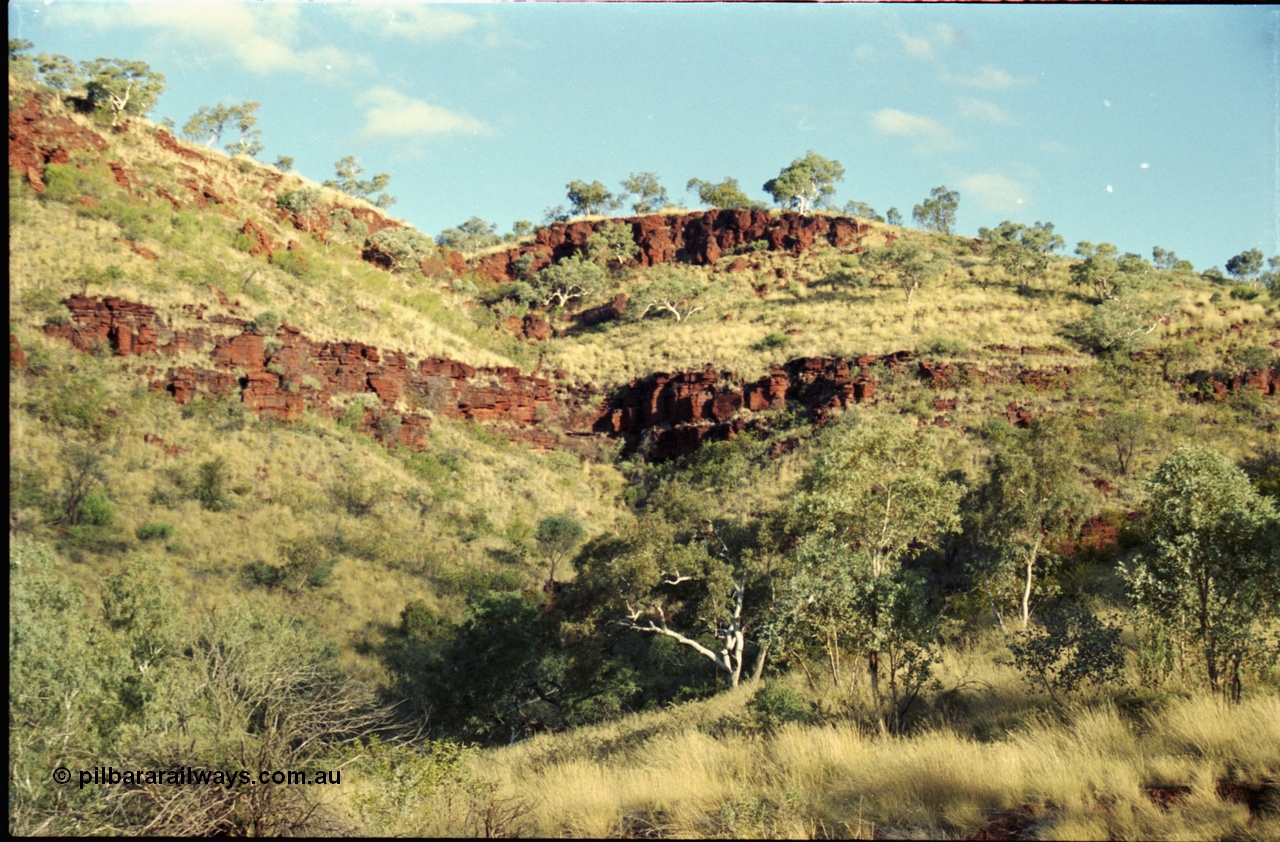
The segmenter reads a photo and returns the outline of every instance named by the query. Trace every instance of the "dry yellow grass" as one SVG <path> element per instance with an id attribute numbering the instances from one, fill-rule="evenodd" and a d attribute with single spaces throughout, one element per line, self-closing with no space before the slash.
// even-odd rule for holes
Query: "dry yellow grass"
<path id="1" fill-rule="evenodd" d="M 1036 838 L 1065 838 L 1261 838 L 1280 829 L 1277 816 L 1250 818 L 1246 807 L 1221 800 L 1213 787 L 1226 774 L 1253 781 L 1280 773 L 1280 700 L 1274 695 L 1255 696 L 1230 711 L 1203 697 L 1179 700 L 1144 721 L 1127 720 L 1106 704 L 1076 705 L 1061 716 L 1033 713 L 1007 738 L 980 742 L 941 726 L 901 738 L 878 738 L 856 724 L 788 725 L 770 734 L 719 729 L 714 737 L 699 730 L 705 723 L 736 718 L 753 689 L 747 686 L 707 702 L 567 735 L 547 736 L 485 754 L 481 768 L 501 781 L 503 794 L 537 803 L 527 830 L 542 836 L 617 836 L 642 819 L 676 839 L 721 834 L 811 838 L 820 831 L 844 838 L 965 838 L 994 815 L 1030 804 L 1038 817 Z M 1168 812 L 1154 806 L 1143 789 L 1169 783 L 1192 786 L 1191 798 Z"/>

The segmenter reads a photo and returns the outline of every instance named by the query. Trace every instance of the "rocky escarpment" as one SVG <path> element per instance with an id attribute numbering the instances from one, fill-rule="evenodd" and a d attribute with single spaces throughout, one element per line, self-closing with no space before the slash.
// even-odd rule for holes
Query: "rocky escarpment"
<path id="1" fill-rule="evenodd" d="M 847 358 L 800 358 L 772 367 L 766 376 L 751 380 L 709 366 L 700 370 L 654 374 L 616 388 L 607 399 L 592 385 L 569 387 L 562 372 L 547 377 L 508 367 L 479 368 L 445 358 L 412 359 L 401 351 L 385 351 L 357 342 L 318 342 L 286 324 L 265 333 L 235 316 L 206 312 L 206 305 L 185 305 L 181 314 L 187 327 L 177 328 L 148 305 L 112 298 L 73 296 L 65 301 L 72 314 L 68 324 L 47 324 L 45 332 L 85 351 L 163 358 L 191 352 L 207 355 L 208 365 L 175 365 L 150 369 L 151 387 L 167 391 L 181 404 L 200 396 L 236 397 L 254 414 L 284 421 L 298 420 L 308 411 L 332 416 L 357 395 L 367 395 L 355 423 L 387 443 L 422 448 L 433 416 L 502 424 L 513 437 L 548 447 L 566 443 L 565 436 L 603 435 L 624 440 L 628 450 L 643 448 L 649 458 L 660 460 L 691 453 L 704 441 L 730 439 L 745 430 L 762 428 L 769 422 L 756 413 L 790 407 L 803 409 L 819 426 L 844 409 L 876 400 L 881 378 L 889 374 L 911 376 L 940 393 L 986 384 L 1017 384 L 1037 392 L 1069 387 L 1081 372 L 1079 366 L 1020 366 L 1016 358 L 1036 349 L 991 348 L 1009 355 L 992 363 L 945 363 L 919 358 L 911 351 Z M 1234 390 L 1254 389 L 1269 397 L 1280 394 L 1280 371 L 1275 366 L 1231 376 L 1197 373 L 1170 384 L 1179 390 L 1191 385 L 1197 400 L 1220 400 Z M 935 425 L 948 426 L 959 399 L 940 396 L 933 404 Z M 1011 423 L 1028 427 L 1036 413 L 1015 401 L 1003 413 Z M 11 337 L 11 368 L 21 368 L 26 361 L 16 338 Z"/>
<path id="2" fill-rule="evenodd" d="M 43 107 L 43 99 L 35 94 L 28 94 L 20 106 L 9 113 L 9 146 L 8 159 L 9 167 L 26 178 L 30 187 L 39 193 L 45 192 L 44 174 L 46 165 L 69 163 L 71 152 L 83 149 L 101 153 L 108 148 L 107 141 L 93 131 L 84 128 L 68 117 L 47 115 Z"/>
<path id="3" fill-rule="evenodd" d="M 495 282 L 504 282 L 517 279 L 517 261 L 528 257 L 527 271 L 535 271 L 583 251 L 587 239 L 601 227 L 618 223 L 629 225 L 639 252 L 631 265 L 646 266 L 677 262 L 699 265 L 712 264 L 735 249 L 761 242 L 767 250 L 798 255 L 818 245 L 855 248 L 869 229 L 866 223 L 850 217 L 830 217 L 787 212 L 776 215 L 764 210 L 715 210 L 554 224 L 537 231 L 533 244 L 513 248 L 483 257 L 474 263 L 474 272 Z"/>
<path id="4" fill-rule="evenodd" d="M 398 351 L 385 352 L 359 342 L 316 342 L 287 324 L 262 334 L 243 320 L 220 314 L 207 314 L 204 305 L 183 307 L 187 328 L 175 328 L 148 305 L 118 299 L 73 296 L 64 302 L 71 311 L 70 324 L 45 326 L 48 335 L 64 339 L 80 350 L 121 355 L 172 357 L 185 352 L 207 354 L 208 364 L 150 368 L 151 388 L 166 390 L 181 404 L 201 396 L 236 397 L 254 414 L 283 421 L 299 420 L 308 411 L 334 416 L 352 396 L 367 395 L 356 423 L 385 442 L 421 449 L 433 415 L 485 422 L 505 422 L 515 436 L 548 447 L 559 441 L 553 429 L 590 431 L 596 416 L 590 405 L 598 402 L 591 387 L 571 389 L 545 377 L 524 374 L 512 367 L 477 368 L 457 361 L 434 357 L 415 360 Z"/>

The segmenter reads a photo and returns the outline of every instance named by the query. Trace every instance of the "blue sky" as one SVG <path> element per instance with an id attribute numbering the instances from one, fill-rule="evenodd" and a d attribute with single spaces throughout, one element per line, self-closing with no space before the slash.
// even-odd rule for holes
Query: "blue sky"
<path id="1" fill-rule="evenodd" d="M 361 3 L 148 3 L 18 0 L 9 4 L 9 36 L 30 39 L 38 52 L 141 59 L 166 76 L 167 88 L 151 118 L 171 117 L 179 127 L 203 104 L 258 100 L 264 162 L 289 154 L 297 171 L 318 181 L 333 177 L 333 161 L 353 153 L 369 174 L 390 172 L 395 215 L 433 235 L 476 214 L 506 231 L 517 218 L 540 222 L 545 209 L 565 202 L 566 182 L 599 180 L 615 191 L 630 172 L 654 171 L 674 198 L 698 207 L 686 181 L 734 176 L 752 198 L 767 199 L 760 185 L 809 148 L 845 166 L 835 201 L 863 200 L 882 213 L 893 205 L 905 216 L 939 184 L 960 191 L 958 231 L 967 235 L 1002 221 L 1052 221 L 1068 243 L 1105 240 L 1148 257 L 1157 244 L 1205 269 L 1251 247 L 1280 254 L 1280 13 L 1266 6 L 831 4 Z"/>

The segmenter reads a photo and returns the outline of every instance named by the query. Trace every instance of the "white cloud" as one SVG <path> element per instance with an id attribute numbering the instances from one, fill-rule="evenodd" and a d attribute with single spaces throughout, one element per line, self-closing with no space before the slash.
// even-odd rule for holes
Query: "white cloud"
<path id="1" fill-rule="evenodd" d="M 924 59 L 932 59 L 936 57 L 935 47 L 942 46 L 962 47 L 966 45 L 969 39 L 968 33 L 962 30 L 958 30 L 948 25 L 943 24 L 934 27 L 928 36 L 915 36 L 904 33 L 899 35 L 905 52 L 912 57 Z"/>
<path id="2" fill-rule="evenodd" d="M 916 58 L 932 58 L 934 54 L 932 44 L 927 38 L 923 38 L 915 37 L 904 34 L 900 36 L 905 52 L 909 55 Z"/>
<path id="3" fill-rule="evenodd" d="M 899 135 L 920 138 L 923 142 L 915 147 L 915 151 L 922 153 L 955 149 L 962 145 L 942 123 L 934 119 L 920 115 L 913 114 L 896 109 L 883 109 L 872 114 L 871 124 L 874 130 L 883 135 Z"/>
<path id="4" fill-rule="evenodd" d="M 490 134 L 493 130 L 489 125 L 466 114 L 458 113 L 407 96 L 389 87 L 381 86 L 370 90 L 360 99 L 365 106 L 365 124 L 361 133 L 368 138 L 399 138 L 451 133 Z"/>
<path id="5" fill-rule="evenodd" d="M 992 171 L 970 175 L 959 180 L 959 188 L 963 198 L 973 197 L 981 210 L 1005 213 L 1013 212 L 1026 202 L 1029 191 L 1021 181 L 999 172 Z"/>
<path id="6" fill-rule="evenodd" d="M 853 57 L 858 60 L 869 60 L 875 57 L 876 51 L 871 45 L 863 44 L 854 49 L 853 53 Z"/>
<path id="7" fill-rule="evenodd" d="M 956 100 L 960 115 L 966 119 L 979 120 L 999 124 L 1009 124 L 1013 122 L 1012 118 L 997 105 L 991 102 L 975 98 L 961 97 Z"/>
<path id="8" fill-rule="evenodd" d="M 1028 77 L 1016 77 L 1004 70 L 993 65 L 983 65 L 974 75 L 954 77 L 954 81 L 958 84 L 990 90 L 1000 90 L 1027 84 L 1033 83 L 1035 79 Z"/>
<path id="9" fill-rule="evenodd" d="M 355 4 L 342 10 L 345 20 L 352 26 L 366 32 L 374 32 L 386 38 L 419 42 L 431 42 L 458 35 L 476 25 L 477 19 L 473 16 L 457 10 L 413 3 L 400 2 L 396 3 Z"/>
<path id="10" fill-rule="evenodd" d="M 224 3 L 115 3 L 109 4 L 49 4 L 46 11 L 50 21 L 77 28 L 104 31 L 131 29 L 154 32 L 167 46 L 196 45 L 235 62 L 249 71 L 263 75 L 285 71 L 301 72 L 323 77 L 332 69 L 344 73 L 354 69 L 371 69 L 373 65 L 366 57 L 326 44 L 304 47 L 296 43 L 300 27 L 298 10 L 294 5 L 280 4 L 247 5 Z"/>

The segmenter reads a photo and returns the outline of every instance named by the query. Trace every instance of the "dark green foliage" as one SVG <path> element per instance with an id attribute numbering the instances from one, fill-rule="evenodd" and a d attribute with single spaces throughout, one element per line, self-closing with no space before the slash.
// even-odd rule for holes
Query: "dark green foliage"
<path id="1" fill-rule="evenodd" d="M 1254 281 L 1264 267 L 1264 254 L 1257 248 L 1248 250 L 1229 259 L 1226 264 L 1226 269 L 1229 274 L 1243 281 Z"/>
<path id="2" fill-rule="evenodd" d="M 585 242 L 586 255 L 592 261 L 612 271 L 616 271 L 639 253 L 639 247 L 634 240 L 631 226 L 624 223 L 612 223 L 599 227 Z"/>
<path id="3" fill-rule="evenodd" d="M 1280 508 L 1280 445 L 1271 444 L 1263 447 L 1259 452 L 1243 461 L 1241 467 L 1260 494 L 1270 498 Z"/>
<path id="4" fill-rule="evenodd" d="M 669 201 L 666 189 L 660 184 L 656 175 L 651 172 L 633 173 L 622 182 L 623 189 L 634 196 L 632 207 L 635 214 L 648 214 L 660 210 L 667 205 Z"/>
<path id="5" fill-rule="evenodd" d="M 994 229 L 979 228 L 979 237 L 988 242 L 992 259 L 1019 283 L 1025 285 L 1045 274 L 1052 253 L 1064 245 L 1062 236 L 1053 233 L 1054 224 L 1037 222 L 1034 226 L 1026 226 L 1006 220 Z"/>
<path id="6" fill-rule="evenodd" d="M 391 259 L 393 271 L 400 272 L 410 272 L 418 270 L 421 261 L 435 253 L 436 246 L 433 240 L 425 235 L 411 229 L 383 229 L 370 238 L 369 243 Z"/>
<path id="7" fill-rule="evenodd" d="M 353 469 L 341 470 L 336 480 L 328 487 L 328 493 L 334 504 L 354 517 L 365 517 L 371 515 L 377 506 L 391 491 L 390 485 L 386 480 L 370 481 L 361 473 Z"/>
<path id="8" fill-rule="evenodd" d="M 773 350 L 782 348 L 790 343 L 790 336 L 779 331 L 773 331 L 765 335 L 756 345 L 761 350 Z"/>
<path id="9" fill-rule="evenodd" d="M 40 393 L 37 400 L 44 400 L 29 407 L 32 411 L 57 425 L 86 432 L 96 441 L 105 441 L 111 437 L 116 427 L 116 419 L 107 413 L 107 393 L 100 379 L 86 372 L 76 372 L 59 383 L 48 383 L 48 391 Z"/>
<path id="10" fill-rule="evenodd" d="M 279 568 L 262 562 L 255 561 L 245 565 L 242 571 L 242 578 L 245 583 L 251 586 L 257 586 L 270 588 L 275 586 L 279 583 L 281 575 Z"/>
<path id="11" fill-rule="evenodd" d="M 273 336 L 277 331 L 282 322 L 281 317 L 273 311 L 268 310 L 259 314 L 245 326 L 247 330 L 265 336 Z"/>
<path id="12" fill-rule="evenodd" d="M 71 526 L 79 525 L 82 515 L 81 505 L 107 479 L 99 451 L 94 446 L 73 443 L 65 446 L 62 451 L 63 479 L 59 519 Z"/>
<path id="13" fill-rule="evenodd" d="M 957 191 L 949 190 L 944 185 L 933 188 L 928 199 L 913 207 L 913 218 L 918 225 L 928 230 L 949 234 L 954 226 L 960 196 Z"/>
<path id="14" fill-rule="evenodd" d="M 474 216 L 457 226 L 443 230 L 436 238 L 436 243 L 463 253 L 470 253 L 502 243 L 502 238 L 496 232 L 496 225 Z"/>
<path id="15" fill-rule="evenodd" d="M 694 178 L 687 183 L 686 190 L 696 193 L 700 202 L 711 207 L 727 209 L 763 209 L 763 203 L 751 200 L 741 191 L 737 178 L 726 177 L 721 183 L 715 184 Z"/>
<path id="16" fill-rule="evenodd" d="M 1121 627 L 1100 621 L 1091 612 L 1077 608 L 1060 608 L 1045 613 L 1033 627 L 1017 634 L 1009 645 L 1016 666 L 1031 685 L 1057 699 L 1059 693 L 1073 693 L 1085 683 L 1100 686 L 1118 678 L 1125 661 L 1119 643 Z"/>
<path id="17" fill-rule="evenodd" d="M 113 123 L 126 115 L 146 115 L 164 90 L 164 75 L 151 71 L 146 62 L 100 58 L 81 63 L 87 97 L 92 108 L 109 116 Z"/>
<path id="18" fill-rule="evenodd" d="M 540 522 L 534 535 L 534 539 L 549 565 L 548 579 L 554 581 L 556 568 L 560 562 L 573 552 L 585 536 L 585 531 L 580 523 L 570 515 L 557 515 L 545 518 Z"/>
<path id="19" fill-rule="evenodd" d="M 1150 265 L 1138 255 L 1130 253 L 1117 256 L 1118 250 L 1114 245 L 1104 242 L 1095 246 L 1087 241 L 1080 241 L 1074 253 L 1081 259 L 1069 267 L 1071 284 L 1091 290 L 1099 303 L 1123 297 L 1127 294 L 1141 291 L 1150 286 L 1152 279 Z"/>
<path id="20" fill-rule="evenodd" d="M 755 718 L 758 724 L 766 731 L 772 731 L 785 724 L 794 722 L 807 724 L 816 721 L 813 705 L 801 694 L 777 681 L 771 679 L 764 681 L 748 703 L 747 708 Z"/>
<path id="21" fill-rule="evenodd" d="M 1174 310 L 1174 303 L 1135 294 L 1127 294 L 1105 300 L 1093 307 L 1084 319 L 1067 327 L 1064 334 L 1088 350 L 1100 355 L 1127 355 L 1145 348 L 1153 331 Z"/>
<path id="22" fill-rule="evenodd" d="M 1121 409 L 1104 420 L 1097 428 L 1097 436 L 1114 459 L 1115 470 L 1120 475 L 1127 475 L 1134 457 L 1142 452 L 1152 432 L 1154 420 L 1150 413 L 1141 407 L 1131 409 Z"/>
<path id="23" fill-rule="evenodd" d="M 538 271 L 530 282 L 545 307 L 565 307 L 570 301 L 587 298 L 602 288 L 607 277 L 605 270 L 597 263 L 585 258 L 579 253 Z"/>
<path id="24" fill-rule="evenodd" d="M 572 214 L 580 216 L 605 214 L 621 207 L 623 200 L 608 191 L 606 187 L 599 181 L 594 181 L 589 184 L 580 180 L 573 180 L 566 185 L 567 196 L 571 204 Z"/>
<path id="25" fill-rule="evenodd" d="M 1238 701 L 1246 667 L 1273 662 L 1278 652 L 1273 625 L 1280 613 L 1280 516 L 1271 500 L 1259 494 L 1243 471 L 1213 452 L 1185 445 L 1164 461 L 1147 483 L 1148 502 L 1144 520 L 1145 544 L 1134 561 L 1125 567 L 1124 577 L 1137 610 L 1135 619 L 1145 643 L 1159 642 L 1184 656 L 1201 657 L 1210 688 Z"/>
<path id="26" fill-rule="evenodd" d="M 76 510 L 76 516 L 73 520 L 73 525 L 80 525 L 100 527 L 110 527 L 115 521 L 115 509 L 109 497 L 104 492 L 94 492 L 85 496 L 79 503 Z"/>
<path id="27" fill-rule="evenodd" d="M 191 498 L 199 502 L 203 508 L 215 512 L 228 510 L 231 506 L 231 501 L 227 495 L 227 484 L 230 477 L 223 457 L 219 456 L 201 463 L 197 469 L 197 476 L 189 491 Z"/>
<path id="28" fill-rule="evenodd" d="M 987 481 L 979 488 L 967 509 L 978 548 L 970 571 L 985 593 L 1002 628 L 1006 611 L 1014 610 L 1026 630 L 1037 602 L 1053 590 L 1050 574 L 1059 560 L 1053 548 L 1060 540 L 1073 534 L 1090 512 L 1094 500 L 1081 484 L 1075 462 L 1079 446 L 1077 432 L 1069 419 L 1051 416 L 1039 419 L 1026 431 L 1005 425 L 993 428 Z"/>
<path id="29" fill-rule="evenodd" d="M 339 560 L 330 547 L 320 540 L 307 537 L 284 542 L 279 548 L 278 553 L 282 563 L 276 584 L 293 593 L 297 593 L 306 588 L 321 588 L 328 584 Z"/>
<path id="30" fill-rule="evenodd" d="M 906 296 L 906 301 L 910 303 L 915 292 L 945 271 L 946 266 L 943 256 L 914 240 L 900 239 L 890 245 L 869 250 L 863 254 L 861 259 L 866 265 L 879 266 L 895 275 Z"/>
<path id="31" fill-rule="evenodd" d="M 835 191 L 834 183 L 843 180 L 845 170 L 838 161 L 827 159 L 811 150 L 802 158 L 798 158 L 781 170 L 778 176 L 764 184 L 763 189 L 779 204 L 796 210 L 806 215 L 812 207 L 828 206 Z"/>

